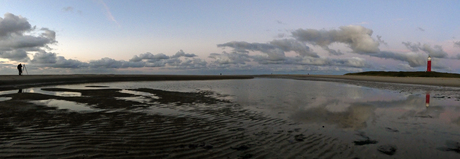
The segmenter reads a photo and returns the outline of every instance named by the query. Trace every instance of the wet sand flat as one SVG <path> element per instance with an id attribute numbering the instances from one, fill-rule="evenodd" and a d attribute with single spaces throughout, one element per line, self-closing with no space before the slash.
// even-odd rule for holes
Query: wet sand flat
<path id="1" fill-rule="evenodd" d="M 460 78 L 449 78 L 427 77 L 393 77 L 371 76 L 348 75 L 347 75 L 263 75 L 257 77 L 285 78 L 299 79 L 314 80 L 328 80 L 332 79 L 345 80 L 364 81 L 381 82 L 395 83 L 410 84 L 431 85 L 436 86 L 443 86 L 460 87 Z"/>
<path id="2" fill-rule="evenodd" d="M 291 76 L 276 76 L 279 78 L 259 78 L 248 80 L 176 81 L 146 82 L 127 82 L 86 84 L 42 87 L 36 83 L 31 83 L 41 87 L 21 89 L 0 94 L 0 158 L 458 158 L 460 154 L 460 130 L 460 114 L 458 89 L 453 89 L 450 94 L 443 90 L 432 92 L 431 106 L 424 103 L 429 96 L 424 90 L 416 91 L 396 86 L 398 91 L 388 91 L 327 81 L 338 78 Z M 394 86 L 393 82 L 384 84 Z M 76 83 L 87 83 L 81 80 Z M 399 90 L 410 90 L 405 93 Z"/>
<path id="3" fill-rule="evenodd" d="M 66 84 L 84 83 L 107 82 L 134 81 L 154 81 L 177 80 L 208 80 L 231 79 L 248 79 L 253 78 L 253 76 L 245 75 L 115 75 L 111 74 L 101 75 L 90 74 L 86 75 L 83 74 L 79 75 L 25 75 L 21 76 L 15 75 L 0 75 L 0 90 L 5 90 L 36 86 Z"/>

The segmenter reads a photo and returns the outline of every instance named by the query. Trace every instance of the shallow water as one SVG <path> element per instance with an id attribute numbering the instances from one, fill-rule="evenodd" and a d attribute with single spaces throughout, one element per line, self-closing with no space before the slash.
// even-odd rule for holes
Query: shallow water
<path id="1" fill-rule="evenodd" d="M 30 102 L 39 105 L 41 105 L 51 107 L 55 107 L 59 109 L 70 110 L 70 111 L 83 112 L 81 113 L 87 112 L 91 112 L 100 111 L 97 109 L 93 108 L 89 105 L 84 104 L 80 103 L 62 100 L 50 99 L 46 100 L 28 101 Z"/>
<path id="2" fill-rule="evenodd" d="M 352 156 L 364 158 L 371 156 L 379 158 L 389 157 L 404 158 L 431 158 L 435 157 L 450 158 L 460 157 L 460 103 L 458 94 L 459 88 L 442 88 L 446 91 L 434 91 L 429 87 L 414 89 L 386 89 L 332 82 L 283 79 L 273 79 L 258 78 L 249 80 L 182 81 L 135 82 L 99 83 L 95 86 L 89 84 L 67 85 L 52 86 L 47 88 L 61 88 L 79 90 L 121 89 L 117 92 L 127 95 L 113 98 L 118 101 L 132 102 L 137 104 L 126 105 L 126 108 L 94 106 L 53 99 L 38 101 L 39 105 L 44 105 L 74 111 L 89 111 L 102 110 L 107 113 L 124 112 L 167 115 L 181 117 L 203 118 L 210 121 L 219 120 L 232 120 L 245 126 L 237 127 L 234 131 L 251 131 L 255 137 L 266 133 L 271 134 L 289 133 L 292 138 L 284 140 L 289 143 L 305 141 L 317 141 L 311 135 L 318 134 L 331 137 L 331 141 L 326 138 L 322 137 L 325 142 L 335 146 L 335 140 L 354 146 Z M 25 89 L 30 93 L 38 93 L 69 98 L 76 97 L 83 97 L 83 92 L 75 92 L 66 90 L 58 91 L 45 91 L 38 88 Z M 166 96 L 179 94 L 184 92 L 178 99 L 164 100 Z M 303 156 L 300 146 L 299 149 L 287 154 Z M 157 90 L 172 91 L 177 93 L 160 92 L 140 89 L 145 88 Z M 208 97 L 215 98 L 221 102 L 206 102 Z M 268 122 L 254 127 L 256 121 L 263 120 Z M 269 121 L 283 121 L 281 125 L 275 124 L 271 126 Z M 14 93 L 10 91 L 1 93 L 1 95 Z M 191 96 L 192 101 L 183 99 Z M 336 150 L 336 157 L 341 158 L 339 154 Z M 416 85 L 405 85 L 411 87 L 419 87 Z M 200 93 L 202 94 L 188 94 L 188 92 Z M 276 150 L 274 146 L 268 148 Z M 7 97 L 0 97 L 6 99 L 12 99 Z M 320 158 L 324 157 L 319 153 Z"/>

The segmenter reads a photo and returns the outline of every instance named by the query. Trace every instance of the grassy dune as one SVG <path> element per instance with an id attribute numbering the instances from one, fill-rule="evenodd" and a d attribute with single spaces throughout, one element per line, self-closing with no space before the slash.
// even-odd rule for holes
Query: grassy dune
<path id="1" fill-rule="evenodd" d="M 398 77 L 441 77 L 456 78 L 460 78 L 460 74 L 450 73 L 432 72 L 421 72 L 423 71 L 417 72 L 404 72 L 402 71 L 398 72 L 394 72 L 388 71 L 390 72 L 382 71 L 370 71 L 366 72 L 350 73 L 344 74 L 347 75 L 355 75 L 374 76 L 379 76 Z"/>

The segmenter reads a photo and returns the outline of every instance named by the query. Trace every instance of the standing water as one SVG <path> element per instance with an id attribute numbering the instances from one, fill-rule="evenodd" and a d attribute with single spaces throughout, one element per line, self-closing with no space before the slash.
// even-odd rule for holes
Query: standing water
<path id="1" fill-rule="evenodd" d="M 457 93 L 459 89 L 429 86 L 381 84 L 377 87 L 322 81 L 256 78 L 249 80 L 181 81 L 99 83 L 95 86 L 87 87 L 91 84 L 64 85 L 41 88 L 24 89 L 21 94 L 9 92 L 0 93 L 0 108 L 14 112 L 8 115 L 2 114 L 3 129 L 2 130 L 0 156 L 11 156 L 20 155 L 14 151 L 21 150 L 32 156 L 38 154 L 23 144 L 45 139 L 49 143 L 36 143 L 40 150 L 52 157 L 63 157 L 75 155 L 75 151 L 90 156 L 102 156 L 109 157 L 118 153 L 132 157 L 148 156 L 152 157 L 171 158 L 206 157 L 212 158 L 229 157 L 249 158 L 254 157 L 279 158 L 297 157 L 340 158 L 384 158 L 388 157 L 403 158 L 460 158 L 460 102 Z M 66 141 L 54 140 L 49 136 L 57 136 Z M 34 117 L 21 117 L 21 114 L 34 114 Z M 21 107 L 10 108 L 14 104 L 24 104 Z M 76 108 L 71 108 L 73 102 Z"/>

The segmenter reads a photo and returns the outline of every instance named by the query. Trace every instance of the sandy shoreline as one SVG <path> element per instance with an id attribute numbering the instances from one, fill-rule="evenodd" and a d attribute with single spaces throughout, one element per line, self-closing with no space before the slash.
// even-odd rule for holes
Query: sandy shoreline
<path id="1" fill-rule="evenodd" d="M 358 81 L 362 81 L 383 82 L 390 83 L 411 84 L 417 84 L 424 85 L 439 86 L 460 87 L 460 78 L 448 78 L 426 77 L 393 77 L 371 76 L 367 76 L 347 75 L 263 75 L 258 77 L 283 78 L 303 79 L 308 80 L 325 80 L 332 79 Z"/>
<path id="2" fill-rule="evenodd" d="M 368 82 L 346 78 L 342 80 L 341 76 L 314 76 L 275 75 L 254 77 L 285 78 L 294 80 L 260 78 L 252 80 L 205 82 L 204 86 L 193 85 L 194 82 L 176 82 L 182 87 L 194 86 L 192 91 L 178 91 L 169 85 L 165 88 L 140 85 L 142 87 L 118 88 L 114 82 L 96 86 L 92 84 L 83 84 L 78 87 L 66 88 L 32 88 L 23 92 L 8 91 L 0 96 L 0 158 L 370 158 L 459 158 L 460 150 L 458 138 L 460 116 L 456 115 L 458 108 L 442 104 L 443 101 L 454 100 L 455 96 L 446 95 L 443 91 L 433 92 L 432 106 L 425 107 L 425 94 L 410 94 L 393 92 L 397 97 L 374 90 L 326 82 L 313 82 L 301 80 L 314 80 L 353 83 L 368 83 L 375 86 L 377 82 Z M 64 76 L 38 76 L 20 77 L 21 85 L 14 85 L 18 76 L 9 78 L 0 75 L 1 80 L 15 87 L 78 83 L 127 81 L 235 79 L 254 78 L 251 76 L 175 76 L 91 75 L 68 75 Z M 349 92 L 357 93 L 364 98 L 350 99 Z M 251 96 L 247 103 L 236 100 Z M 293 91 L 287 93 L 284 89 L 288 84 Z M 399 84 L 379 83 L 389 85 L 401 88 Z M 264 92 L 282 92 L 278 95 Z M 211 91 L 202 88 L 216 88 Z M 323 91 L 330 93 L 316 93 Z M 155 84 L 163 83 L 149 82 Z"/>
<path id="3" fill-rule="evenodd" d="M 413 84 L 440 86 L 460 87 L 460 78 L 442 78 L 420 77 L 380 77 L 376 76 L 334 75 L 253 75 L 255 76 L 249 75 L 111 75 L 97 75 L 89 74 L 87 75 L 27 75 L 23 76 L 11 75 L 4 75 L 0 76 L 0 90 L 7 90 L 30 87 L 47 85 L 70 84 L 85 83 L 108 82 L 137 81 L 158 81 L 181 80 L 210 80 L 233 79 L 251 79 L 255 77 L 276 78 L 286 78 L 310 80 L 340 80 L 361 81 L 384 82 L 390 83 Z"/>
<path id="4" fill-rule="evenodd" d="M 234 79 L 250 79 L 254 76 L 244 75 L 115 75 L 111 74 L 103 75 L 87 74 L 89 75 L 26 75 L 22 76 L 14 75 L 0 75 L 0 90 L 7 90 L 30 87 L 47 85 L 70 84 L 85 83 L 108 82 L 136 81 L 157 81 L 180 80 L 211 80 Z"/>

